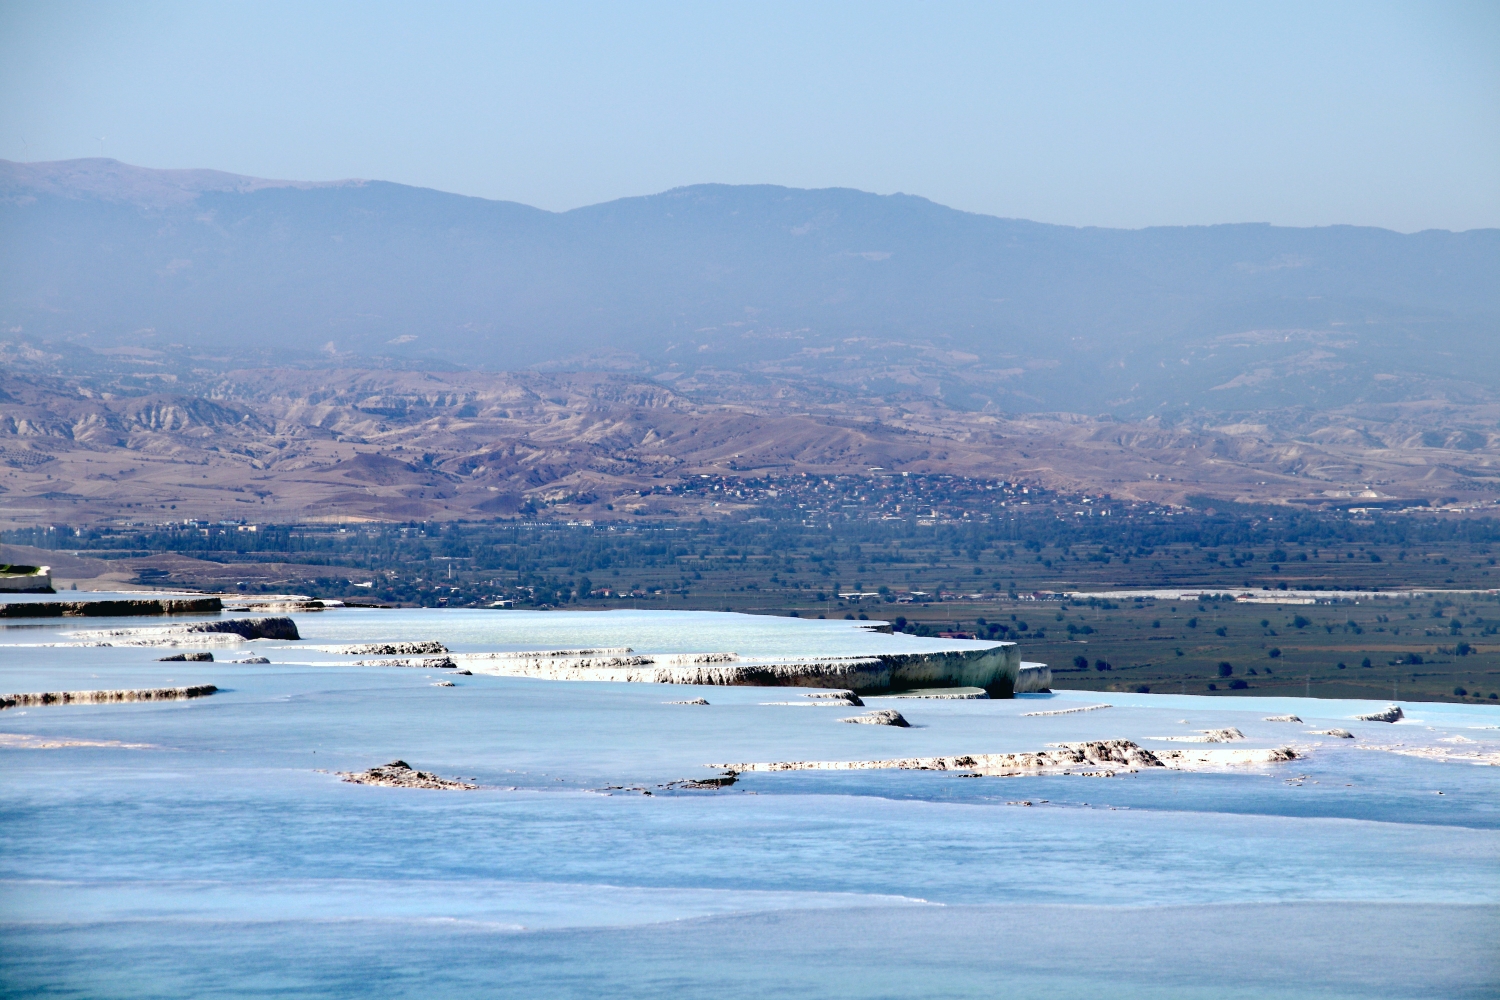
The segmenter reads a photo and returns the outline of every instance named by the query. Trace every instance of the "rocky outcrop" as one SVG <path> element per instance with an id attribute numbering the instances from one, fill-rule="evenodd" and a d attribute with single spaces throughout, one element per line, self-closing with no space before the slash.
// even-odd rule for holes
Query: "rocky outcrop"
<path id="1" fill-rule="evenodd" d="M 1281 715 L 1279 716 L 1264 717 L 1263 721 L 1272 722 L 1289 722 L 1300 723 L 1304 720 L 1295 715 Z"/>
<path id="2" fill-rule="evenodd" d="M 214 662 L 214 657 L 212 653 L 206 652 L 189 652 L 170 655 L 158 658 L 158 662 Z"/>
<path id="3" fill-rule="evenodd" d="M 1329 730 L 1315 731 L 1311 732 L 1310 735 L 1323 735 L 1338 738 L 1353 739 L 1355 735 L 1346 729 L 1334 728 Z"/>
<path id="4" fill-rule="evenodd" d="M 0 709 L 24 706 L 41 706 L 75 704 L 95 704 L 178 700 L 202 697 L 213 694 L 218 690 L 214 684 L 187 687 L 146 689 L 92 690 L 9 694 L 0 696 Z"/>
<path id="5" fill-rule="evenodd" d="M 1010 642 L 984 648 L 923 653 L 803 657 L 743 657 L 732 653 L 636 654 L 628 648 L 603 650 L 564 650 L 517 653 L 454 654 L 455 659 L 479 673 L 552 679 L 710 685 L 846 688 L 861 694 L 920 688 L 978 687 L 999 698 L 1013 695 L 1020 668 L 1018 648 Z"/>
<path id="6" fill-rule="evenodd" d="M 1359 721 L 1381 722 L 1392 723 L 1404 718 L 1404 713 L 1400 705 L 1391 705 L 1382 711 L 1365 715 L 1361 715 L 1354 717 Z"/>
<path id="7" fill-rule="evenodd" d="M 871 711 L 858 716 L 844 718 L 839 720 L 846 723 L 880 725 L 907 728 L 911 725 L 897 710 L 872 710 Z"/>
<path id="8" fill-rule="evenodd" d="M 693 699 L 668 702 L 667 704 L 680 705 L 707 706 L 711 704 L 705 699 L 700 697 Z"/>
<path id="9" fill-rule="evenodd" d="M 87 601 L 83 600 L 19 602 L 0 603 L 0 618 L 75 617 L 118 617 L 221 612 L 222 604 L 219 597 L 196 597 L 188 598 L 133 599 Z"/>
<path id="10" fill-rule="evenodd" d="M 445 790 L 475 790 L 479 785 L 466 782 L 441 778 L 434 773 L 415 770 L 403 760 L 396 760 L 384 765 L 375 767 L 359 772 L 337 772 L 344 781 L 350 783 L 388 787 Z"/>
<path id="11" fill-rule="evenodd" d="M 698 779 L 687 779 L 667 783 L 659 787 L 671 790 L 714 790 L 731 787 L 735 784 L 738 778 L 737 774 L 731 771 L 715 777 Z"/>

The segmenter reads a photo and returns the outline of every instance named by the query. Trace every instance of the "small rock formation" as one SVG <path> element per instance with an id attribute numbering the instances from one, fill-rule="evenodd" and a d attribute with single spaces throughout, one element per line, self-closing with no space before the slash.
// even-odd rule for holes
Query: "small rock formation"
<path id="1" fill-rule="evenodd" d="M 371 768 L 361 772 L 337 772 L 345 782 L 388 787 L 448 790 L 473 790 L 479 787 L 475 784 L 441 778 L 434 773 L 414 770 L 404 760 L 396 760 L 384 765 Z"/>
<path id="2" fill-rule="evenodd" d="M 1272 722 L 1287 722 L 1300 723 L 1304 720 L 1295 715 L 1282 715 L 1263 718 L 1263 721 Z"/>
<path id="3" fill-rule="evenodd" d="M 687 705 L 708 706 L 710 703 L 705 699 L 700 697 L 692 699 L 669 702 L 665 704 L 682 705 Z"/>
<path id="4" fill-rule="evenodd" d="M 0 696 L 0 709 L 21 706 L 38 706 L 68 704 L 95 704 L 189 699 L 211 695 L 218 690 L 214 684 L 188 687 L 147 689 L 94 690 L 9 694 Z"/>
<path id="5" fill-rule="evenodd" d="M 1313 731 L 1310 735 L 1321 735 L 1339 738 L 1353 739 L 1354 735 L 1349 730 L 1335 728 L 1321 731 Z"/>
<path id="6" fill-rule="evenodd" d="M 455 683 L 451 681 L 443 680 L 434 683 L 432 686 L 447 687 L 456 687 Z"/>
<path id="7" fill-rule="evenodd" d="M 424 641 L 377 643 L 347 646 L 336 651 L 351 655 L 373 655 L 388 656 L 446 654 L 450 651 L 442 642 L 434 640 Z"/>
<path id="8" fill-rule="evenodd" d="M 270 662 L 268 658 L 261 656 L 250 656 L 228 662 L 243 664 L 269 664 Z"/>
<path id="9" fill-rule="evenodd" d="M 683 789 L 696 790 L 711 790 L 729 787 L 736 783 L 738 776 L 734 771 L 727 771 L 721 775 L 709 778 L 697 779 L 687 779 L 668 783 L 660 787 L 671 790 Z"/>
<path id="10" fill-rule="evenodd" d="M 864 707 L 864 703 L 853 691 L 844 690 L 840 691 L 806 693 L 803 697 L 821 702 L 826 702 L 853 707 Z"/>
<path id="11" fill-rule="evenodd" d="M 1391 705 L 1382 711 L 1366 715 L 1355 716 L 1356 720 L 1363 721 L 1393 723 L 1405 717 L 1400 705 Z"/>
<path id="12" fill-rule="evenodd" d="M 159 658 L 157 662 L 175 662 L 179 661 L 190 662 L 214 662 L 214 655 L 210 652 L 192 652 L 188 653 L 180 653 Z"/>
<path id="13" fill-rule="evenodd" d="M 839 721 L 849 723 L 892 726 L 905 728 L 910 725 L 898 711 L 882 709 L 865 713 L 859 716 L 843 718 Z"/>

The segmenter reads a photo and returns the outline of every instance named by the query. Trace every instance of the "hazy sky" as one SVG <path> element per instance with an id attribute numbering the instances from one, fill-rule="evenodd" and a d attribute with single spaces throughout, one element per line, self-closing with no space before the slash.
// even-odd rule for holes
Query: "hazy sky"
<path id="1" fill-rule="evenodd" d="M 0 158 L 37 161 L 103 155 L 150 167 L 210 167 L 259 176 L 302 179 L 377 178 L 559 209 L 705 181 L 912 192 L 961 209 L 1061 223 L 1116 226 L 1253 221 L 1300 225 L 1346 222 L 1402 229 L 1500 227 L 1500 3 L 1044 3 L 1030 4 L 592 3 L 28 3 L 0 0 Z"/>

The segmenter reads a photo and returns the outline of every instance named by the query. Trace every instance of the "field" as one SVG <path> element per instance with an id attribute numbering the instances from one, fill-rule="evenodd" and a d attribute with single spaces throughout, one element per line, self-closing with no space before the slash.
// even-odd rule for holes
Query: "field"
<path id="1" fill-rule="evenodd" d="M 1500 724 L 1500 600 L 1490 593 L 1457 597 L 1388 597 L 1351 603 L 1300 605 L 1252 604 L 1233 601 L 1125 600 L 1026 601 L 943 605 L 940 617 L 927 617 L 930 606 L 904 615 L 909 629 L 914 624 L 990 634 L 989 624 L 1008 626 L 1007 636 L 1020 641 L 1025 659 L 1051 664 L 1056 687 L 1087 690 L 1234 695 L 1274 695 L 1372 699 L 1399 698 L 1493 703 Z"/>
<path id="2" fill-rule="evenodd" d="M 726 610 L 763 614 L 880 619 L 917 633 L 960 632 L 1019 640 L 1026 658 L 1052 665 L 1058 686 L 1104 690 L 1489 701 L 1500 690 L 1500 603 L 1494 545 L 1500 542 L 1500 524 L 1486 517 L 1334 514 L 1239 509 L 1167 512 L 1116 505 L 1106 517 L 1072 499 L 1019 514 L 932 522 L 829 517 L 822 525 L 767 517 L 710 523 L 529 524 L 510 522 L 384 526 L 177 524 L 106 529 L 53 527 L 5 533 L 0 562 L 52 564 L 58 585 L 98 589 L 142 586 L 247 593 L 295 592 L 365 604 L 582 609 L 621 607 Z M 1148 589 L 1253 594 L 1257 603 L 1212 597 L 1186 600 L 1107 595 Z M 1335 595 L 1345 590 L 1376 592 L 1350 602 Z"/>

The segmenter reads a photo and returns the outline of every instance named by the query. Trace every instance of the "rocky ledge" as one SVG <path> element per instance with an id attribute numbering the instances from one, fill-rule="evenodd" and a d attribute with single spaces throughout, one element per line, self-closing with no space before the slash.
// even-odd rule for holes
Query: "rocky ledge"
<path id="1" fill-rule="evenodd" d="M 0 709 L 21 706 L 37 706 L 71 704 L 96 704 L 130 702 L 178 700 L 209 696 L 218 690 L 214 684 L 187 687 L 147 689 L 94 690 L 28 693 L 0 695 Z"/>
<path id="2" fill-rule="evenodd" d="M 446 790 L 473 790 L 479 788 L 477 784 L 441 778 L 434 773 L 416 770 L 403 760 L 396 760 L 384 765 L 375 767 L 359 772 L 337 772 L 344 782 L 389 787 Z"/>

